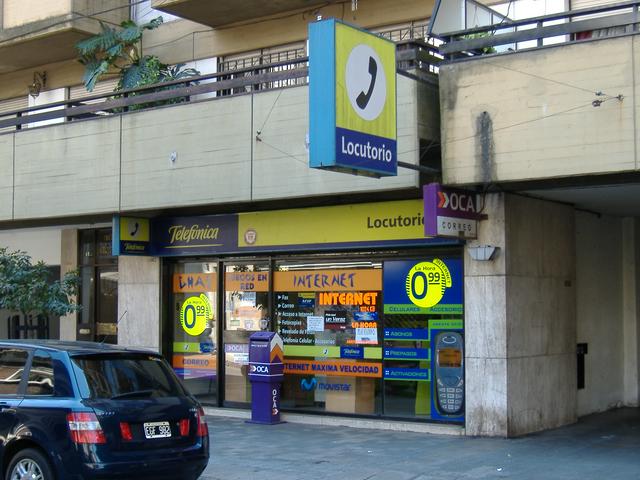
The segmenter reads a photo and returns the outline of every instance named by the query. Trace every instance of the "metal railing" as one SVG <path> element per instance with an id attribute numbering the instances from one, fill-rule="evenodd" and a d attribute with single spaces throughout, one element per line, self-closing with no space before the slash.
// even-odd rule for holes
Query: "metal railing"
<path id="1" fill-rule="evenodd" d="M 204 101 L 203 97 L 238 95 L 260 91 L 285 88 L 308 83 L 308 59 L 307 56 L 284 61 L 246 67 L 128 90 L 84 97 L 80 99 L 68 100 L 23 109 L 0 113 L 0 135 L 21 129 L 26 126 L 54 120 L 66 122 L 113 115 L 193 101 Z M 436 47 L 420 40 L 412 40 L 398 43 L 398 71 L 412 70 L 406 75 L 422 79 L 428 79 L 433 77 L 442 58 L 438 53 Z"/>
<path id="2" fill-rule="evenodd" d="M 555 39 L 554 44 L 580 41 L 596 38 L 607 37 L 637 33 L 640 19 L 640 1 L 628 1 L 610 5 L 583 9 L 536 17 L 515 21 L 508 20 L 502 23 L 436 35 L 443 43 L 438 49 L 447 60 L 456 60 L 489 54 L 500 53 L 497 48 L 503 47 L 503 51 L 512 51 L 525 48 L 538 48 L 545 45 L 545 40 Z M 529 45 L 521 46 L 526 41 Z"/>

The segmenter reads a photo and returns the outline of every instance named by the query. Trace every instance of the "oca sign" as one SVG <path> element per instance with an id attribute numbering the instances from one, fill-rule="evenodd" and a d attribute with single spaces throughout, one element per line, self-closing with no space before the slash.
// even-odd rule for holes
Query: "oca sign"
<path id="1" fill-rule="evenodd" d="M 458 212 L 462 212 L 477 213 L 476 210 L 475 194 L 468 192 L 461 192 L 451 191 L 453 192 L 438 191 L 438 209 L 449 209 Z"/>
<path id="2" fill-rule="evenodd" d="M 268 375 L 270 373 L 268 365 L 261 365 L 251 364 L 250 367 L 250 373 L 253 374 L 266 374 Z"/>
<path id="3" fill-rule="evenodd" d="M 477 196 L 474 192 L 458 189 L 447 189 L 436 183 L 432 183 L 423 187 L 425 236 L 460 237 L 470 239 L 477 239 L 477 221 L 479 217 L 478 211 Z"/>

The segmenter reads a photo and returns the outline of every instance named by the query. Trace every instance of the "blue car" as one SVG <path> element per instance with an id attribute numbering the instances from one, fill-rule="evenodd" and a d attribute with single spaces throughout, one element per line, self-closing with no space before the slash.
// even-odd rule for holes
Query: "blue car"
<path id="1" fill-rule="evenodd" d="M 156 353 L 86 342 L 36 341 L 0 341 L 0 478 L 8 480 L 170 479 L 175 480 L 196 480 L 206 467 L 209 457 L 209 438 L 203 410 L 196 399 L 185 389 L 164 359 Z"/>

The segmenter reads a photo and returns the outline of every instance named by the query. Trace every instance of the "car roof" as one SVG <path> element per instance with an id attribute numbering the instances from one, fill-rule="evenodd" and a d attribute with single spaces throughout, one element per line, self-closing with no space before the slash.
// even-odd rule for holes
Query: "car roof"
<path id="1" fill-rule="evenodd" d="M 72 355 L 85 354 L 114 353 L 120 352 L 125 353 L 134 353 L 157 354 L 157 352 L 140 348 L 134 348 L 102 343 L 82 341 L 46 340 L 0 340 L 0 348 L 10 346 L 47 349 L 47 350 L 64 351 Z"/>

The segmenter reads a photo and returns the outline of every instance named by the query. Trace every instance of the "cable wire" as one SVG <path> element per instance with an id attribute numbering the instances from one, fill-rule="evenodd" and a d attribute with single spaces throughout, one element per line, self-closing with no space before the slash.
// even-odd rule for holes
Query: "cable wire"
<path id="1" fill-rule="evenodd" d="M 297 161 L 298 162 L 302 163 L 303 165 L 308 166 L 308 164 L 307 160 L 303 160 L 299 158 L 292 154 L 288 153 L 281 149 L 267 142 L 262 139 L 257 140 L 261 143 L 262 143 L 276 151 L 280 152 L 280 153 Z"/>
<path id="2" fill-rule="evenodd" d="M 572 88 L 589 93 L 595 94 L 596 95 L 603 94 L 603 92 L 592 90 L 550 78 L 509 67 L 495 63 L 496 62 L 487 61 L 486 63 L 496 67 L 511 71 L 542 80 L 564 86 Z"/>
<path id="3" fill-rule="evenodd" d="M 553 117 L 561 115 L 587 107 L 593 107 L 593 103 L 589 101 L 589 103 L 576 106 L 557 112 L 532 119 L 519 122 L 501 127 L 495 128 L 491 131 L 494 132 L 503 131 L 508 129 L 543 120 Z M 481 131 L 469 136 L 443 142 L 443 145 L 447 145 L 468 140 L 481 135 Z M 611 97 L 602 101 L 602 103 L 613 99 L 617 99 L 617 97 Z"/>
<path id="4" fill-rule="evenodd" d="M 553 117 L 569 113 L 587 107 L 593 107 L 592 101 L 588 103 L 579 105 L 547 115 L 507 125 L 493 129 L 492 132 L 497 132 L 543 120 Z M 472 139 L 481 135 L 482 131 L 468 136 L 443 142 L 441 145 L 448 145 Z M 260 138 L 260 141 L 275 150 L 302 163 L 303 161 L 293 155 L 288 153 L 283 150 L 272 145 Z M 420 148 L 401 152 L 398 152 L 398 156 L 419 152 Z M 621 100 L 617 97 L 612 97 L 602 100 L 602 104 L 607 101 L 616 99 Z"/>
<path id="5" fill-rule="evenodd" d="M 261 127 L 257 132 L 257 135 L 260 135 L 264 130 L 264 128 L 272 113 L 284 89 L 281 89 L 273 103 Z"/>

